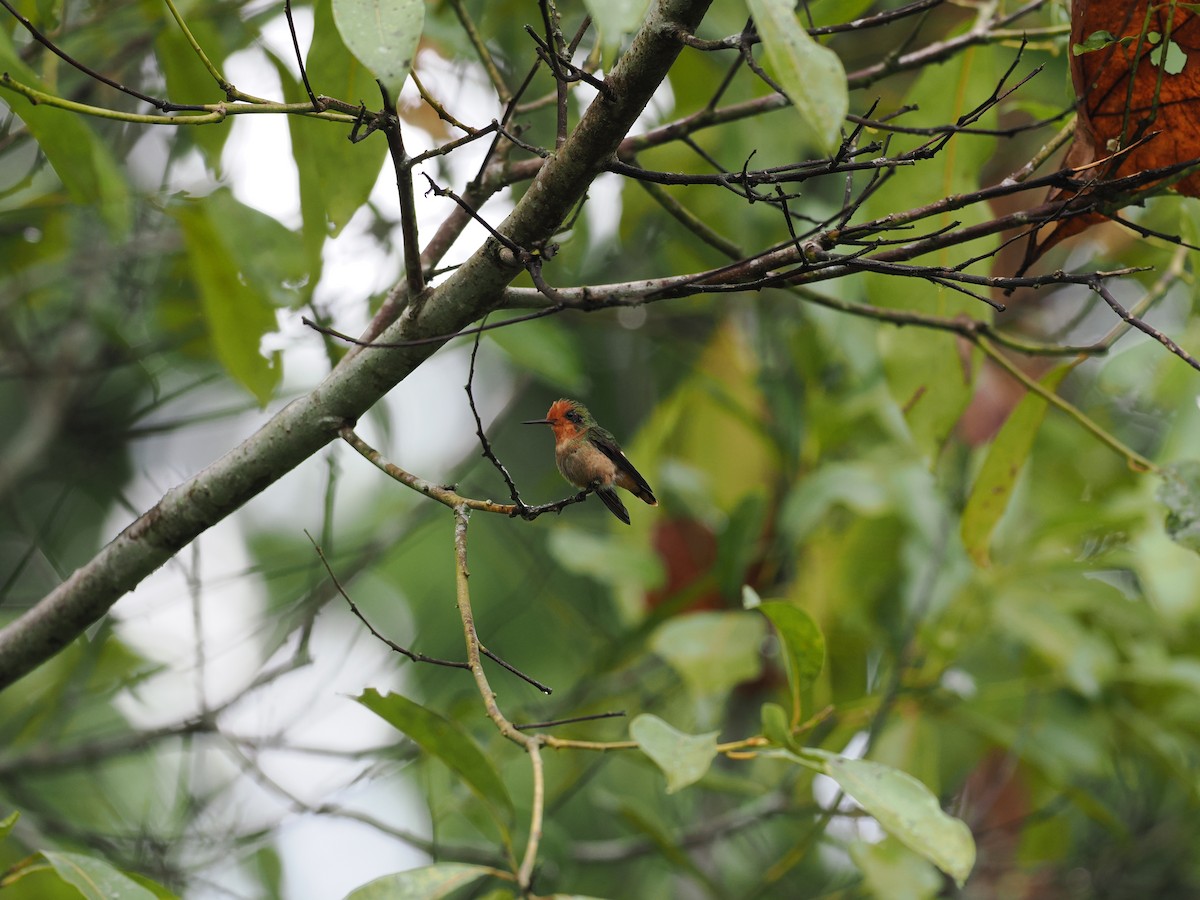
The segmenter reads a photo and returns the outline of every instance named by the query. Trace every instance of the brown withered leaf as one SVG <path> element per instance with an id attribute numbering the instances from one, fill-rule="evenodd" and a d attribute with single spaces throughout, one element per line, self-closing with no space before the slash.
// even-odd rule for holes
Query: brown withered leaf
<path id="1" fill-rule="evenodd" d="M 1154 0 L 1073 0 L 1071 45 L 1085 51 L 1071 54 L 1071 72 L 1077 99 L 1077 120 L 1074 141 L 1064 161 L 1065 168 L 1077 171 L 1079 180 L 1105 181 L 1200 161 L 1200 8 L 1200 4 Z M 1023 270 L 1056 243 L 1106 219 L 1102 213 L 1088 212 L 1056 222 L 1053 231 L 1039 239 L 1036 231 L 1030 238 Z M 1171 188 L 1187 196 L 1200 196 L 1200 172 L 1193 172 L 1176 181 Z M 1068 200 L 1075 192 L 1055 188 L 1047 198 Z M 1149 180 L 1139 188 L 1148 189 L 1164 177 Z"/>

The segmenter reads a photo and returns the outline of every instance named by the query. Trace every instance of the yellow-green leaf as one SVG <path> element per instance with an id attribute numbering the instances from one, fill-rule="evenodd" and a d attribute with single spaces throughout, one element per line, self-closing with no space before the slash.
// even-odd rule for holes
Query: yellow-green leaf
<path id="1" fill-rule="evenodd" d="M 971 490 L 961 519 L 961 534 L 967 551 L 979 565 L 989 565 L 988 549 L 992 533 L 1008 505 L 1016 480 L 1029 453 L 1047 408 L 1047 401 L 1031 391 L 1022 399 L 993 440 Z M 1054 391 L 1073 366 L 1065 365 L 1051 371 L 1040 381 L 1048 390 Z"/>

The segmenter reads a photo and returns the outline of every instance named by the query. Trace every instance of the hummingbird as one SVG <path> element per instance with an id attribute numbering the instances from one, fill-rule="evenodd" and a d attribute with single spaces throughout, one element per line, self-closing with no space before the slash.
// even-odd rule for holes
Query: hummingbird
<path id="1" fill-rule="evenodd" d="M 564 478 L 581 489 L 594 491 L 609 510 L 625 524 L 630 524 L 629 513 L 614 489 L 617 485 L 629 491 L 651 506 L 658 505 L 650 485 L 626 457 L 612 434 L 600 426 L 582 404 L 568 399 L 559 399 L 552 404 L 545 418 L 526 421 L 521 424 L 547 424 L 552 427 L 555 439 L 555 454 L 557 467 Z"/>

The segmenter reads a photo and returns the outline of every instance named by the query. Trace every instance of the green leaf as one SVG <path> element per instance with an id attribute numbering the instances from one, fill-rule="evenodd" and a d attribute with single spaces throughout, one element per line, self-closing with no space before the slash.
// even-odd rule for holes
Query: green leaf
<path id="1" fill-rule="evenodd" d="M 876 819 L 885 830 L 954 879 L 961 888 L 973 868 L 976 852 L 972 835 L 966 824 L 944 812 L 933 794 L 919 781 L 906 773 L 873 761 L 847 758 L 821 752 L 816 754 L 823 760 L 824 772 Z"/>
<path id="2" fill-rule="evenodd" d="M 261 338 L 278 327 L 271 303 L 241 275 L 223 234 L 199 202 L 174 207 L 173 212 L 182 229 L 192 274 L 200 290 L 205 318 L 217 358 L 231 377 L 249 391 L 264 407 L 282 377 L 278 352 L 268 359 L 260 351 Z"/>
<path id="3" fill-rule="evenodd" d="M 557 526 L 549 536 L 548 549 L 557 562 L 567 571 L 589 576 L 604 584 L 633 585 L 646 590 L 663 584 L 664 574 L 662 562 L 653 549 L 643 542 L 633 541 L 625 534 L 593 533 L 570 527 Z"/>
<path id="4" fill-rule="evenodd" d="M 41 854 L 52 865 L 59 877 L 79 890 L 87 900 L 157 900 L 156 894 L 140 885 L 128 876 L 108 863 L 94 858 L 78 854 L 46 851 Z"/>
<path id="5" fill-rule="evenodd" d="M 14 811 L 0 821 L 0 840 L 7 838 L 12 831 L 20 816 L 19 811 Z"/>
<path id="6" fill-rule="evenodd" d="M 807 130 L 814 135 L 823 152 L 833 154 L 840 144 L 842 124 L 848 111 L 848 89 L 845 71 L 837 54 L 816 42 L 801 25 L 791 0 L 746 0 L 765 49 L 767 66 L 787 95 Z"/>
<path id="7" fill-rule="evenodd" d="M 1048 406 L 1047 402 L 1036 393 L 1029 392 L 1014 409 L 992 442 L 974 483 L 961 518 L 961 535 L 968 553 L 981 566 L 989 565 L 989 545 L 992 533 L 1007 507 L 1016 481 L 1029 454 Z M 1040 383 L 1050 391 L 1054 391 L 1074 365 L 1063 365 L 1046 374 Z"/>
<path id="8" fill-rule="evenodd" d="M 333 18 L 347 48 L 386 88 L 392 101 L 396 101 L 410 70 L 423 28 L 425 9 L 424 0 L 333 0 Z"/>
<path id="9" fill-rule="evenodd" d="M 818 625 L 806 611 L 786 601 L 765 601 L 758 608 L 772 623 L 783 646 L 789 682 L 795 708 L 799 710 L 802 695 L 810 689 L 823 668 L 826 650 L 824 637 Z"/>
<path id="10" fill-rule="evenodd" d="M 511 819 L 513 804 L 506 788 L 495 768 L 472 738 L 455 723 L 428 709 L 398 694 L 390 693 L 384 696 L 374 689 L 368 689 L 355 699 L 409 737 L 425 751 L 441 760 L 462 778 L 473 791 L 492 809 L 493 815 L 502 827 Z"/>
<path id="11" fill-rule="evenodd" d="M 295 233 L 273 217 L 237 201 L 230 190 L 220 189 L 204 198 L 203 203 L 207 215 L 223 237 L 223 247 L 227 249 L 243 280 L 262 294 L 273 306 L 296 308 L 303 299 L 297 288 L 311 280 L 310 261 Z"/>
<path id="12" fill-rule="evenodd" d="M 309 206 L 304 210 L 306 231 L 311 227 L 314 231 L 313 238 L 338 235 L 357 211 L 365 205 L 379 177 L 388 150 L 385 135 L 377 134 L 356 143 L 349 142 L 350 127 L 299 117 L 289 117 L 289 129 L 300 174 L 301 192 L 308 195 Z M 379 90 L 370 72 L 353 57 L 340 38 L 334 23 L 330 0 L 320 0 L 314 7 L 314 37 L 305 62 L 309 77 L 322 93 L 370 105 L 379 99 Z M 290 76 L 284 81 L 285 95 L 291 101 L 307 100 L 300 85 Z"/>
<path id="13" fill-rule="evenodd" d="M 747 574 L 747 570 L 755 557 L 764 528 L 768 505 L 764 492 L 760 490 L 753 490 L 743 496 L 731 513 L 718 543 L 717 556 L 713 570 L 722 596 L 733 598 L 738 596 Z"/>
<path id="14" fill-rule="evenodd" d="M 859 841 L 849 847 L 850 857 L 863 874 L 865 887 L 872 896 L 888 900 L 930 900 L 940 894 L 943 880 L 933 865 L 910 850 L 899 841 L 889 837 L 874 843 Z"/>
<path id="15" fill-rule="evenodd" d="M 439 900 L 493 872 L 488 867 L 458 863 L 439 863 L 381 877 L 374 880 L 348 894 L 345 900 Z"/>
<path id="16" fill-rule="evenodd" d="M 44 104 L 35 105 L 12 94 L 5 94 L 8 106 L 25 124 L 72 199 L 79 205 L 96 205 L 113 235 L 118 238 L 128 233 L 132 220 L 129 189 L 123 173 L 107 146 L 88 126 L 81 115 Z M 48 89 L 34 73 L 17 55 L 8 32 L 0 28 L 0 69 L 22 83 L 43 91 Z"/>
<path id="17" fill-rule="evenodd" d="M 650 5 L 649 0 L 584 0 L 584 5 L 597 27 L 606 46 L 619 39 L 623 35 L 633 33 L 640 27 Z"/>
<path id="18" fill-rule="evenodd" d="M 515 327 L 496 329 L 486 334 L 506 354 L 521 371 L 530 373 L 548 386 L 569 396 L 589 394 L 589 381 L 584 368 L 581 350 L 570 330 L 548 320 L 532 320 Z"/>
<path id="19" fill-rule="evenodd" d="M 630 735 L 638 744 L 641 750 L 655 762 L 667 778 L 667 793 L 671 794 L 700 780 L 708 770 L 717 752 L 717 731 L 694 736 L 678 731 L 657 716 L 642 713 L 630 723 Z"/>
<path id="20" fill-rule="evenodd" d="M 1111 32 L 1101 30 L 1094 32 L 1086 38 L 1083 43 L 1076 43 L 1072 45 L 1072 55 L 1079 56 L 1088 53 L 1098 51 L 1119 41 Z"/>
<path id="21" fill-rule="evenodd" d="M 768 702 L 763 704 L 760 711 L 763 734 L 770 741 L 783 747 L 795 749 L 789 725 L 787 711 L 780 705 Z"/>
<path id="22" fill-rule="evenodd" d="M 746 612 L 701 612 L 672 618 L 660 625 L 650 637 L 650 648 L 674 668 L 695 694 L 702 696 L 723 694 L 738 684 L 758 677 L 761 670 L 760 648 L 765 632 L 765 624 L 759 616 Z"/>
<path id="23" fill-rule="evenodd" d="M 225 97 L 188 42 L 180 28 L 169 25 L 160 30 L 155 40 L 155 58 L 166 82 L 167 94 L 173 102 L 188 104 L 218 103 Z M 220 28 L 208 17 L 199 15 L 188 19 L 188 26 L 192 34 L 211 60 L 219 66 L 232 50 L 248 39 L 244 32 L 246 26 L 240 18 L 224 18 Z M 219 172 L 223 147 L 232 130 L 227 123 L 176 129 L 177 139 L 185 148 L 192 141 L 200 149 L 208 169 L 215 175 Z"/>
<path id="24" fill-rule="evenodd" d="M 1183 460 L 1164 467 L 1160 473 L 1162 480 L 1157 492 L 1157 499 L 1167 507 L 1168 512 L 1165 522 L 1166 532 L 1175 542 L 1188 549 L 1200 553 L 1200 460 Z"/>

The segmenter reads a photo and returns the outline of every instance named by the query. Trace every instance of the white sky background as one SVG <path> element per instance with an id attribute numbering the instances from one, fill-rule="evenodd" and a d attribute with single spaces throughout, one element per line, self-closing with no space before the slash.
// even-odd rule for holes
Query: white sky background
<path id="1" fill-rule="evenodd" d="M 205 650 L 203 693 L 211 706 L 238 692 L 263 665 L 260 643 L 267 590 L 245 546 L 246 533 L 261 529 L 319 532 L 328 467 L 318 459 L 298 467 L 241 510 L 207 532 L 115 607 L 120 636 L 140 652 L 164 665 L 164 672 L 122 699 L 121 711 L 142 728 L 173 722 L 199 710 L 196 648 Z M 277 736 L 305 748 L 354 749 L 397 741 L 398 733 L 350 699 L 366 687 L 402 690 L 405 672 L 396 657 L 363 629 L 347 630 L 339 600 L 318 616 L 310 644 L 312 664 L 249 696 L 221 719 L 223 730 L 241 736 Z M 219 833 L 221 820 L 234 827 L 283 821 L 274 845 L 282 857 L 288 900 L 329 900 L 378 876 L 427 863 L 423 854 L 356 821 L 291 813 L 284 795 L 240 776 L 229 754 L 208 753 L 206 773 L 238 785 L 204 826 Z M 128 489 L 129 501 L 141 511 L 253 432 L 289 398 L 315 387 L 329 368 L 320 341 L 295 313 L 283 311 L 278 332 L 264 340 L 264 350 L 282 352 L 285 381 L 278 400 L 265 412 L 255 410 L 153 435 L 135 445 L 135 470 L 142 474 Z M 364 438 L 424 477 L 438 480 L 475 447 L 474 424 L 463 393 L 470 347 L 456 347 L 437 353 L 383 400 L 392 424 L 391 444 L 384 444 L 368 416 L 359 426 Z M 398 778 L 375 778 L 347 789 L 365 764 L 294 752 L 265 752 L 256 759 L 260 768 L 284 790 L 309 803 L 338 802 L 407 830 L 428 836 L 427 814 L 421 798 Z M 223 157 L 224 180 L 238 199 L 297 229 L 300 225 L 299 191 L 286 121 L 282 116 L 234 117 Z M 325 246 L 323 278 L 315 294 L 341 331 L 358 334 L 367 324 L 367 298 L 389 288 L 402 273 L 399 226 L 387 251 L 365 232 L 367 217 L 361 215 Z M 425 53 L 417 64 L 429 89 L 479 126 L 501 113 L 482 73 Z M 354 509 L 388 488 L 377 471 L 347 448 L 335 447 L 339 475 L 335 529 L 352 530 Z M 513 381 L 501 356 L 483 344 L 475 393 L 485 424 L 511 400 Z M 259 96 L 280 96 L 278 77 L 262 50 L 252 49 L 226 59 L 224 73 L 237 86 Z M 600 243 L 616 232 L 620 216 L 620 180 L 604 176 L 592 186 L 587 212 L 592 240 Z M 172 421 L 246 402 L 228 387 L 193 393 L 159 411 L 153 421 Z M 230 861 L 204 873 L 213 883 L 188 895 L 199 899 L 249 895 L 254 887 Z M 452 200 L 424 196 L 419 168 L 415 173 L 419 231 L 426 238 L 447 214 Z M 442 160 L 459 186 L 477 172 L 487 141 L 479 141 Z M 198 159 L 175 166 L 169 191 L 206 192 L 212 183 Z M 371 198 L 394 221 L 400 212 L 392 167 L 385 163 Z M 150 130 L 135 150 L 149 173 L 165 159 L 166 136 Z M 263 30 L 264 43 L 284 60 L 294 58 L 286 22 L 282 15 Z M 481 225 L 470 225 L 443 264 L 461 261 L 485 237 Z M 645 123 L 659 122 L 674 104 L 666 86 L 644 116 Z M 410 125 L 405 132 L 406 150 L 414 155 L 432 146 L 430 136 Z M 311 41 L 311 10 L 293 11 L 302 49 Z M 499 220 L 512 208 L 506 191 L 484 208 L 490 220 Z M 113 536 L 129 523 L 129 512 L 117 511 L 108 523 Z M 585 87 L 576 94 L 579 104 L 590 103 L 595 93 Z M 291 642 L 273 660 L 286 659 Z"/>

